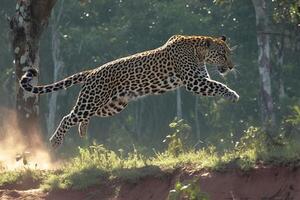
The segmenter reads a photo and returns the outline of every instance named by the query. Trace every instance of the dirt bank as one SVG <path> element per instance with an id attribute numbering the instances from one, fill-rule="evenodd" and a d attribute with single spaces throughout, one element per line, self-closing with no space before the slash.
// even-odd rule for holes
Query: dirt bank
<path id="1" fill-rule="evenodd" d="M 239 170 L 230 170 L 225 173 L 219 172 L 215 172 L 207 174 L 202 174 L 200 180 L 200 186 L 202 190 L 206 192 L 210 195 L 211 199 L 226 199 L 245 200 L 243 199 L 252 200 L 256 200 L 260 199 L 269 200 L 287 200 L 292 199 L 296 200 L 300 199 L 300 168 L 278 167 L 267 167 L 265 168 L 260 168 L 248 171 L 249 172 L 243 172 Z"/>
<path id="2" fill-rule="evenodd" d="M 196 171 L 189 169 L 178 170 L 174 173 L 163 176 L 155 177 L 145 177 L 133 183 L 121 181 L 103 182 L 97 186 L 92 187 L 85 190 L 65 190 L 48 192 L 44 192 L 38 189 L 20 190 L 13 189 L 10 185 L 9 189 L 1 188 L 0 193 L 1 199 L 46 199 L 65 200 L 70 199 L 74 200 L 89 199 L 118 200 L 163 200 L 167 199 L 169 191 L 173 188 L 176 181 L 184 182 L 192 179 L 198 181 L 197 183 L 203 192 L 207 193 L 212 200 L 232 199 L 237 200 L 255 200 L 259 199 L 270 200 L 296 200 L 300 199 L 300 168 L 296 167 L 260 167 L 246 172 L 238 169 L 228 169 L 220 172 Z"/>

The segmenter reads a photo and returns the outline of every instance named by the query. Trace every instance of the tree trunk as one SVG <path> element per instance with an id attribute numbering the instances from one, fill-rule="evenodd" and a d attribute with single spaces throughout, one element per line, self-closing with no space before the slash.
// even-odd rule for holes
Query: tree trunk
<path id="1" fill-rule="evenodd" d="M 20 129 L 27 138 L 28 145 L 30 145 L 32 135 L 38 126 L 38 113 L 39 115 L 38 98 L 36 95 L 26 92 L 20 88 L 18 82 L 25 71 L 31 68 L 39 69 L 39 43 L 40 37 L 46 25 L 52 9 L 56 1 L 57 0 L 46 0 L 42 1 L 36 0 L 17 0 L 16 8 L 16 12 L 10 21 L 12 44 L 14 55 L 14 61 L 17 80 L 16 89 L 17 93 L 16 98 L 16 107 L 18 123 Z M 33 80 L 34 84 L 38 82 L 37 78 Z"/>
<path id="2" fill-rule="evenodd" d="M 142 117 L 144 113 L 143 114 L 144 110 L 144 104 L 143 100 L 140 100 L 137 104 L 135 110 L 135 121 L 133 129 L 136 137 L 139 139 L 141 138 L 142 134 L 142 125 L 143 117 Z"/>
<path id="3" fill-rule="evenodd" d="M 54 82 L 58 81 L 60 72 L 64 66 L 64 63 L 61 56 L 60 49 L 60 41 L 59 28 L 59 24 L 63 10 L 64 0 L 60 0 L 60 5 L 58 9 L 58 12 L 53 14 L 52 17 L 52 24 L 51 28 L 52 38 L 52 56 L 54 68 L 53 71 L 53 82 Z M 54 131 L 55 127 L 55 119 L 57 107 L 57 101 L 58 93 L 53 92 L 55 93 L 51 93 L 51 95 L 49 99 L 49 113 L 47 119 L 47 133 L 52 135 Z"/>
<path id="4" fill-rule="evenodd" d="M 177 111 L 177 118 L 182 119 L 182 107 L 181 92 L 179 87 L 176 91 L 176 92 L 177 108 L 176 106 L 177 110 L 176 108 Z"/>
<path id="5" fill-rule="evenodd" d="M 278 79 L 277 88 L 276 88 L 278 91 L 278 96 L 279 100 L 283 99 L 285 96 L 285 92 L 284 85 L 282 77 L 283 62 L 284 54 L 284 36 L 279 36 L 281 37 L 278 37 L 276 42 L 275 49 L 275 56 L 276 60 L 275 60 L 277 67 L 277 71 L 276 69 L 277 74 L 276 79 Z"/>
<path id="6" fill-rule="evenodd" d="M 256 16 L 257 38 L 258 47 L 259 51 L 258 62 L 259 66 L 260 84 L 261 104 L 262 122 L 264 127 L 268 133 L 271 133 L 275 125 L 275 118 L 273 108 L 273 101 L 271 87 L 271 71 L 270 48 L 270 35 L 266 33 L 270 32 L 268 16 L 267 12 L 267 8 L 265 0 L 252 0 L 255 10 Z"/>
<path id="7" fill-rule="evenodd" d="M 198 107 L 199 102 L 199 98 L 197 95 L 195 98 L 195 111 L 194 109 L 195 115 L 195 122 L 196 130 L 196 134 L 198 141 L 200 138 L 200 133 L 199 118 L 199 114 L 198 109 L 199 105 Z"/>

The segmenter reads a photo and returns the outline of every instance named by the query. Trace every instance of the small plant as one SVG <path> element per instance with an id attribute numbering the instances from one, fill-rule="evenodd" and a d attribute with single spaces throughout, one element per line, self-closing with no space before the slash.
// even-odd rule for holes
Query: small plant
<path id="1" fill-rule="evenodd" d="M 174 132 L 168 135 L 167 135 L 163 142 L 168 144 L 166 152 L 171 155 L 175 157 L 184 152 L 184 141 L 187 139 L 188 135 L 189 131 L 190 133 L 191 127 L 186 123 L 185 123 L 183 119 L 181 119 L 175 118 L 169 125 L 169 126 L 173 131 Z"/>
<path id="2" fill-rule="evenodd" d="M 42 186 L 41 184 L 41 189 L 45 191 L 49 191 L 58 189 L 62 189 L 66 188 L 66 185 L 63 184 L 61 180 L 61 176 L 60 176 L 56 174 L 49 174 L 49 176 L 44 180 L 43 181 Z"/>
<path id="3" fill-rule="evenodd" d="M 169 191 L 169 193 L 168 200 L 178 200 L 182 199 L 191 200 L 209 200 L 209 198 L 207 194 L 203 192 L 201 192 L 197 178 L 193 180 L 188 182 L 184 184 L 183 183 L 178 181 L 175 185 L 175 188 Z"/>
<path id="4" fill-rule="evenodd" d="M 299 126 L 300 124 L 300 106 L 296 105 L 292 107 L 293 114 L 287 117 L 288 118 L 284 121 L 288 123 L 289 123 L 294 126 Z"/>
<path id="5" fill-rule="evenodd" d="M 255 166 L 258 162 L 266 164 L 270 164 L 271 163 L 277 165 L 284 164 L 282 163 L 297 162 L 299 159 L 299 142 L 287 137 L 284 133 L 280 134 L 276 137 L 272 138 L 272 143 L 268 142 L 267 138 L 268 138 L 267 134 L 260 129 L 256 127 L 251 126 L 244 132 L 245 134 L 236 143 L 233 151 L 227 151 L 223 157 L 227 160 L 236 160 L 242 169 L 249 169 Z"/>
<path id="6" fill-rule="evenodd" d="M 236 142 L 233 153 L 234 153 L 234 157 L 238 160 L 238 162 L 242 169 L 249 169 L 253 167 L 257 162 L 259 160 L 264 156 L 262 155 L 266 155 L 267 149 L 266 141 L 267 135 L 258 128 L 253 126 L 251 126 L 246 130 L 244 131 L 244 135 L 242 136 L 238 142 Z"/>
<path id="7" fill-rule="evenodd" d="M 293 113 L 289 115 L 284 119 L 282 124 L 283 124 L 282 130 L 284 130 L 285 134 L 289 136 L 297 136 L 299 131 L 300 131 L 300 106 L 296 105 L 292 107 L 292 111 Z"/>
<path id="8" fill-rule="evenodd" d="M 240 138 L 239 142 L 236 143 L 235 148 L 237 151 L 244 152 L 250 149 L 259 149 L 264 148 L 266 139 L 267 136 L 258 128 L 253 126 L 251 126 L 246 130 L 244 132 L 245 134 Z"/>

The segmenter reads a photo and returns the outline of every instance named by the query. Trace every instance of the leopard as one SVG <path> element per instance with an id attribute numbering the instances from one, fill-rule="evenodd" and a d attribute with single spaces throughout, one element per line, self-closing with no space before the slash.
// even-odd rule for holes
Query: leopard
<path id="1" fill-rule="evenodd" d="M 51 145 L 55 149 L 62 145 L 65 136 L 71 127 L 78 125 L 78 132 L 81 137 L 86 135 L 91 117 L 95 116 L 102 117 L 108 117 L 116 115 L 126 108 L 129 102 L 148 95 L 157 95 L 183 87 L 188 91 L 196 95 L 209 97 L 218 96 L 236 103 L 239 99 L 239 95 L 223 83 L 211 79 L 207 69 L 207 65 L 215 66 L 217 71 L 222 75 L 234 69 L 234 65 L 231 58 L 232 50 L 227 43 L 225 36 L 218 37 L 190 35 L 172 35 L 163 45 L 158 48 L 138 53 L 111 61 L 96 68 L 77 73 L 54 83 L 45 85 L 33 85 L 33 78 L 38 76 L 38 70 L 32 67 L 26 71 L 19 81 L 20 87 L 26 91 L 37 95 L 49 93 L 59 90 L 68 88 L 76 84 L 83 84 L 75 104 L 71 112 L 63 117 L 54 133 L 49 140 Z"/>

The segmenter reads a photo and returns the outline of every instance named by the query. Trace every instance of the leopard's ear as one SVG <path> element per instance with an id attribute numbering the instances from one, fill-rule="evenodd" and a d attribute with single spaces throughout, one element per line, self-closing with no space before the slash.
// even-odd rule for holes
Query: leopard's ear
<path id="1" fill-rule="evenodd" d="M 219 37 L 219 39 L 224 41 L 225 43 L 226 39 L 226 36 L 222 35 L 223 36 Z"/>
<path id="2" fill-rule="evenodd" d="M 209 38 L 206 38 L 204 42 L 205 46 L 206 47 L 210 49 L 211 48 L 214 46 L 214 42 L 212 38 L 208 37 Z"/>
<path id="3" fill-rule="evenodd" d="M 197 58 L 198 64 L 203 64 L 204 62 L 205 56 L 207 49 L 202 47 L 202 48 L 200 47 L 198 47 L 194 49 L 194 53 L 196 58 Z"/>
<path id="4" fill-rule="evenodd" d="M 212 38 L 206 38 L 205 41 L 205 46 L 209 48 L 212 46 L 213 42 Z"/>

